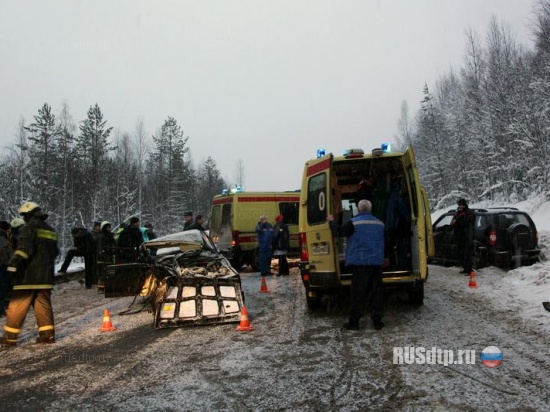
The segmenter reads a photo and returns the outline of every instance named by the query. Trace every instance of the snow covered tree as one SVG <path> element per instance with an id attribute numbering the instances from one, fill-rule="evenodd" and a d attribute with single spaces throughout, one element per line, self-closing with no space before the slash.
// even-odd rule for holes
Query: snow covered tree
<path id="1" fill-rule="evenodd" d="M 235 168 L 235 184 L 239 185 L 241 187 L 245 187 L 245 168 L 243 160 L 239 158 L 237 161 Z"/>
<path id="2" fill-rule="evenodd" d="M 197 210 L 206 215 L 209 211 L 211 202 L 214 196 L 221 193 L 226 184 L 222 178 L 215 161 L 209 156 L 202 166 L 202 167 L 198 172 L 197 181 L 197 185 L 200 189 L 197 194 Z"/>
<path id="3" fill-rule="evenodd" d="M 152 213 L 156 216 L 160 216 L 159 225 L 166 228 L 180 229 L 184 211 L 191 206 L 190 197 L 191 191 L 189 177 L 190 166 L 185 162 L 184 157 L 188 150 L 186 146 L 189 137 L 184 138 L 182 129 L 174 118 L 168 117 L 162 126 L 160 132 L 152 137 L 155 145 L 148 164 L 149 177 L 148 188 L 152 188 L 149 198 L 152 205 Z"/>
<path id="4" fill-rule="evenodd" d="M 410 115 L 409 108 L 407 101 L 403 100 L 401 106 L 401 114 L 397 124 L 398 128 L 398 135 L 394 137 L 397 143 L 398 149 L 402 150 L 406 150 L 408 146 L 412 145 L 414 129 Z"/>
<path id="5" fill-rule="evenodd" d="M 55 117 L 49 105 L 46 103 L 38 110 L 38 114 L 34 116 L 34 122 L 29 125 L 26 129 L 29 133 L 28 139 L 29 143 L 29 158 L 33 160 L 30 163 L 30 174 L 32 181 L 32 188 L 29 195 L 44 208 L 55 209 L 59 198 L 58 188 L 60 171 L 58 160 L 58 155 L 59 141 L 62 135 L 62 129 L 56 122 Z"/>
<path id="6" fill-rule="evenodd" d="M 115 148 L 113 152 L 114 156 L 109 162 L 108 167 L 114 177 L 111 184 L 107 186 L 108 195 L 106 204 L 102 204 L 103 215 L 107 212 L 106 217 L 117 222 L 122 222 L 132 216 L 141 214 L 138 203 L 138 169 L 136 159 L 131 140 L 131 136 L 127 133 L 115 132 Z"/>
<path id="7" fill-rule="evenodd" d="M 3 216 L 10 217 L 17 216 L 17 207 L 29 198 L 31 180 L 29 167 L 30 161 L 28 154 L 27 131 L 25 127 L 25 121 L 22 117 L 19 121 L 15 138 L 16 142 L 8 150 L 4 152 L 0 161 L 0 186 L 2 189 L 2 194 L 0 197 L 0 210 Z"/>
<path id="8" fill-rule="evenodd" d="M 419 158 L 423 160 L 424 164 L 420 171 L 421 176 L 429 188 L 430 197 L 434 196 L 437 198 L 449 192 L 450 184 L 448 174 L 452 172 L 448 170 L 446 166 L 448 162 L 448 154 L 443 127 L 443 120 L 435 102 L 434 96 L 430 92 L 426 83 L 423 90 L 424 97 L 417 121 L 418 129 L 414 139 L 415 152 L 418 151 Z"/>
<path id="9" fill-rule="evenodd" d="M 87 113 L 87 118 L 81 122 L 80 129 L 80 134 L 76 139 L 76 155 L 78 162 L 78 178 L 80 182 L 77 198 L 77 204 L 82 213 L 90 222 L 100 217 L 100 206 L 106 194 L 104 189 L 108 179 L 108 174 L 104 173 L 105 167 L 109 161 L 108 153 L 114 149 L 110 144 L 109 139 L 112 127 L 106 127 L 106 121 L 97 103 L 90 107 Z"/>

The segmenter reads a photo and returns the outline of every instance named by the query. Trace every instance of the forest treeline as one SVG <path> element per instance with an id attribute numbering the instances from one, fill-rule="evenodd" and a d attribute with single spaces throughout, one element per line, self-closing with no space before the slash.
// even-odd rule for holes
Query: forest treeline
<path id="1" fill-rule="evenodd" d="M 30 123 L 20 120 L 16 141 L 0 161 L 0 184 L 3 190 L 0 199 L 0 218 L 8 220 L 17 216 L 17 208 L 27 199 L 37 203 L 49 214 L 48 221 L 57 230 L 64 248 L 71 246 L 71 227 L 79 226 L 91 229 L 93 221 L 109 220 L 114 226 L 136 215 L 143 221 L 150 221 L 159 235 L 181 231 L 183 226 L 183 215 L 186 210 L 207 214 L 213 196 L 220 193 L 227 185 L 211 156 L 195 167 L 189 153 L 188 139 L 175 118 L 168 117 L 155 135 L 149 136 L 145 133 L 142 120 L 138 120 L 133 133 L 113 133 L 98 104 L 91 106 L 85 119 L 76 124 L 73 120 L 66 102 L 57 117 L 48 103 L 44 103 Z"/>
<path id="2" fill-rule="evenodd" d="M 534 6 L 531 27 L 535 47 L 531 51 L 516 41 L 511 28 L 494 17 L 489 23 L 487 32 L 483 38 L 471 31 L 466 33 L 466 52 L 461 66 L 440 77 L 432 88 L 425 84 L 421 106 L 415 115 L 411 116 L 407 104 L 403 103 L 398 126 L 398 142 L 401 147 L 413 145 L 422 182 L 426 186 L 432 209 L 437 209 L 454 205 L 457 197 L 465 197 L 473 201 L 517 202 L 532 196 L 549 197 L 550 156 L 550 0 L 540 0 Z"/>

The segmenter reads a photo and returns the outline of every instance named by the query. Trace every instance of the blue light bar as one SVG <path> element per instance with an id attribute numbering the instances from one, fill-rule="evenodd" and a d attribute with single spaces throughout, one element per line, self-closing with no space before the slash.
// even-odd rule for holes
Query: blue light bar
<path id="1" fill-rule="evenodd" d="M 381 146 L 381 150 L 385 153 L 390 153 L 391 151 L 391 147 L 390 143 L 382 143 Z"/>
<path id="2" fill-rule="evenodd" d="M 326 155 L 325 149 L 322 148 L 317 150 L 317 158 L 318 158 L 322 157 Z"/>

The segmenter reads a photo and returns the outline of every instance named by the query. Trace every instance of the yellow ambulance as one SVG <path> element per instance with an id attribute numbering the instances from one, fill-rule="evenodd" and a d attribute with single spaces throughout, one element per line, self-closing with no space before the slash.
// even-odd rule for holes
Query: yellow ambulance
<path id="1" fill-rule="evenodd" d="M 279 215 L 284 215 L 284 221 L 288 224 L 290 236 L 290 244 L 289 255 L 298 254 L 298 220 L 300 196 L 299 191 L 291 192 L 246 192 L 238 191 L 225 193 L 214 197 L 211 204 L 209 224 L 210 236 L 222 254 L 228 257 L 234 267 L 239 270 L 245 263 L 257 271 L 257 236 L 255 230 L 261 216 L 266 215 L 269 223 L 275 226 L 275 218 Z"/>
<path id="2" fill-rule="evenodd" d="M 421 306 L 424 296 L 424 285 L 428 276 L 428 260 L 434 253 L 430 208 L 425 190 L 420 183 L 413 150 L 409 147 L 405 152 L 391 152 L 389 145 L 384 145 L 367 154 L 362 149 L 350 149 L 340 156 L 322 153 L 318 158 L 307 161 L 304 168 L 301 192 L 299 218 L 300 272 L 305 289 L 307 304 L 311 309 L 319 306 L 324 295 L 331 293 L 351 284 L 352 270 L 345 265 L 346 237 L 333 237 L 326 215 L 331 214 L 339 225 L 343 225 L 356 214 L 358 201 L 365 198 L 371 201 L 373 214 L 385 223 L 386 239 L 386 262 L 383 272 L 384 285 L 401 286 L 407 288 L 410 302 Z"/>

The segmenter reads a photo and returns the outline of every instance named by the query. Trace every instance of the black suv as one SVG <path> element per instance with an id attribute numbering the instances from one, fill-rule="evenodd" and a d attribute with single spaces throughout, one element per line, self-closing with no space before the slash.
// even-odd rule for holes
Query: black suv
<path id="1" fill-rule="evenodd" d="M 536 226 L 528 214 L 515 208 L 509 207 L 498 207 L 500 208 L 471 209 L 475 215 L 475 234 L 473 256 L 474 268 L 480 268 L 491 265 L 507 268 L 531 264 L 539 261 L 540 253 Z M 453 231 L 450 226 L 451 221 L 456 210 L 449 210 L 435 221 L 433 225 L 433 233 L 435 245 L 435 257 L 431 260 L 443 264 L 459 264 L 458 251 Z"/>

